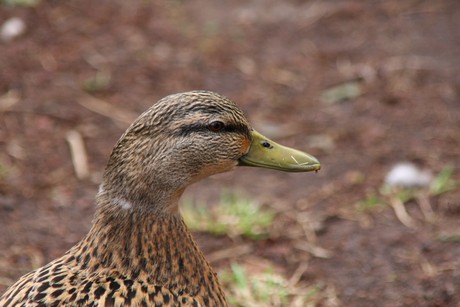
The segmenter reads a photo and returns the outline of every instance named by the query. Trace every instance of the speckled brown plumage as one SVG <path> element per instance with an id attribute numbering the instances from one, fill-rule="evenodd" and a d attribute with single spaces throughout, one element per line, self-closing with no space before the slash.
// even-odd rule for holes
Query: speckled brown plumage
<path id="1" fill-rule="evenodd" d="M 93 229 L 87 237 L 67 252 L 64 256 L 33 272 L 26 275 L 8 290 L 1 302 L 1 306 L 14 306 L 26 303 L 32 306 L 46 304 L 52 306 L 72 305 L 81 306 L 147 306 L 156 305 L 175 306 L 179 305 L 202 306 L 225 306 L 225 298 L 214 273 L 191 237 L 180 217 L 167 217 L 159 223 L 151 224 L 148 217 L 134 215 L 129 218 L 129 223 L 123 226 L 120 219 L 110 221 L 110 229 Z M 113 237 L 112 232 L 119 233 L 122 237 Z M 122 233 L 129 228 L 129 233 Z M 121 230 L 117 227 L 126 228 Z"/>
<path id="2" fill-rule="evenodd" d="M 12 285 L 0 299 L 0 306 L 226 306 L 226 300 L 215 273 L 196 244 L 183 221 L 178 208 L 178 200 L 187 186 L 207 176 L 231 170 L 245 158 L 245 164 L 285 170 L 309 167 L 306 171 L 320 169 L 317 160 L 301 153 L 300 158 L 307 160 L 299 162 L 298 152 L 287 152 L 292 161 L 283 157 L 281 162 L 250 160 L 248 151 L 253 150 L 254 133 L 241 110 L 231 101 L 215 93 L 203 91 L 195 91 L 165 97 L 141 115 L 127 130 L 115 146 L 108 162 L 96 199 L 97 208 L 90 232 L 64 255 L 43 267 L 25 275 Z M 265 148 L 267 140 L 256 145 L 265 150 L 274 150 L 272 146 Z M 312 160 L 315 167 L 308 166 Z"/>

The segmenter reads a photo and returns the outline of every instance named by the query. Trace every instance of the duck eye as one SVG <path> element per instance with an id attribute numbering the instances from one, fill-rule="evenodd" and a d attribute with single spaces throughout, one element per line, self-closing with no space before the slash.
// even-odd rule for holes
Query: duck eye
<path id="1" fill-rule="evenodd" d="M 208 127 L 211 131 L 216 132 L 221 131 L 224 127 L 225 126 L 223 122 L 219 121 L 214 121 L 210 123 Z"/>

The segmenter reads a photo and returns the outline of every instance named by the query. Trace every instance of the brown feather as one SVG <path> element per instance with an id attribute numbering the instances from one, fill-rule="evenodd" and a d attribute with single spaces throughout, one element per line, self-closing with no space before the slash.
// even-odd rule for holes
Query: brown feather
<path id="1" fill-rule="evenodd" d="M 0 306 L 14 306 L 18 305 L 37 306 L 71 305 L 78 306 L 146 306 L 151 305 L 178 306 L 226 306 L 226 299 L 214 272 L 190 234 L 178 211 L 178 200 L 187 186 L 205 177 L 233 169 L 237 164 L 237 160 L 248 151 L 251 138 L 249 125 L 241 110 L 231 101 L 217 94 L 203 91 L 197 91 L 167 96 L 145 112 L 130 126 L 117 143 L 108 162 L 96 200 L 97 208 L 92 228 L 85 238 L 69 250 L 64 256 L 24 276 L 8 289 L 0 299 Z M 224 121 L 229 130 L 215 133 L 205 127 L 215 120 Z"/>

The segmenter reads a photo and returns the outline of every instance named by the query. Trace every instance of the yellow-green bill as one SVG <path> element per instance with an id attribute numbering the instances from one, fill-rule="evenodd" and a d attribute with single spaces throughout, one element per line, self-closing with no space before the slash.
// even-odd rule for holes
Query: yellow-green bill
<path id="1" fill-rule="evenodd" d="M 253 139 L 248 153 L 239 159 L 239 166 L 249 166 L 273 169 L 290 172 L 299 172 L 318 171 L 321 167 L 319 161 L 311 155 L 295 149 L 280 145 L 254 130 L 253 129 L 252 134 Z"/>

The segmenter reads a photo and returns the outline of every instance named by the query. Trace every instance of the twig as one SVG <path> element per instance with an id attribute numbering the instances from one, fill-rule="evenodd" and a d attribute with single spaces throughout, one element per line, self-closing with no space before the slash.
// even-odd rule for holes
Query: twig
<path id="1" fill-rule="evenodd" d="M 314 229 L 312 229 L 311 225 L 312 225 L 314 221 L 310 218 L 310 214 L 305 212 L 304 212 L 285 211 L 287 212 L 281 212 L 279 213 L 283 214 L 294 221 L 299 225 L 302 230 L 302 231 L 305 236 L 306 240 L 312 243 L 316 243 L 317 239 Z"/>
<path id="2" fill-rule="evenodd" d="M 138 116 L 132 112 L 118 108 L 102 100 L 86 94 L 83 98 L 78 99 L 78 103 L 89 110 L 109 118 L 119 123 L 120 122 L 124 124 L 122 128 L 126 128 L 126 124 L 129 124 L 134 121 L 134 120 Z"/>
<path id="3" fill-rule="evenodd" d="M 397 218 L 399 219 L 402 224 L 409 228 L 415 229 L 416 225 L 415 221 L 411 218 L 407 212 L 403 203 L 399 198 L 395 197 L 392 197 L 390 201 L 391 206 L 393 209 Z"/>
<path id="4" fill-rule="evenodd" d="M 435 221 L 436 216 L 430 203 L 428 196 L 422 193 L 417 193 L 416 196 L 417 204 L 418 204 L 425 219 L 426 220 L 431 223 Z"/>
<path id="5" fill-rule="evenodd" d="M 436 276 L 440 273 L 437 267 L 431 264 L 427 259 L 423 258 L 419 260 L 420 266 L 422 270 L 427 276 L 432 277 Z"/>
<path id="6" fill-rule="evenodd" d="M 73 164 L 76 175 L 78 179 L 84 179 L 89 177 L 89 169 L 88 165 L 86 152 L 83 139 L 80 133 L 75 130 L 70 130 L 66 135 L 66 139 L 69 144 Z"/>
<path id="7" fill-rule="evenodd" d="M 290 286 L 290 288 L 294 288 L 295 285 L 297 285 L 301 278 L 303 274 L 304 273 L 306 272 L 308 268 L 308 264 L 306 263 L 300 263 L 300 264 L 291 277 L 288 282 Z"/>
<path id="8" fill-rule="evenodd" d="M 5 94 L 1 96 L 0 97 L 0 112 L 2 112 L 7 110 L 10 108 L 20 100 L 20 95 L 18 91 L 16 90 L 11 89 Z"/>
<path id="9" fill-rule="evenodd" d="M 58 115 L 38 110 L 29 110 L 11 109 L 1 110 L 0 108 L 0 112 L 10 113 L 28 116 L 39 116 L 48 117 L 55 120 L 68 122 L 72 124 L 77 124 L 76 120 L 68 118 L 62 117 Z"/>
<path id="10" fill-rule="evenodd" d="M 305 251 L 309 253 L 313 256 L 319 258 L 327 259 L 332 257 L 333 253 L 330 251 L 321 247 L 313 245 L 308 242 L 304 241 L 297 241 L 294 245 L 294 247 L 300 250 Z"/>
<path id="11" fill-rule="evenodd" d="M 252 244 L 243 244 L 238 246 L 225 249 L 219 250 L 210 254 L 205 257 L 211 262 L 213 262 L 222 260 L 230 258 L 238 257 L 243 255 L 251 253 L 253 249 L 251 245 Z"/>

